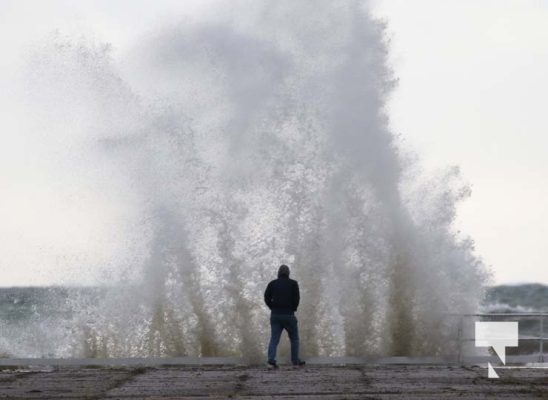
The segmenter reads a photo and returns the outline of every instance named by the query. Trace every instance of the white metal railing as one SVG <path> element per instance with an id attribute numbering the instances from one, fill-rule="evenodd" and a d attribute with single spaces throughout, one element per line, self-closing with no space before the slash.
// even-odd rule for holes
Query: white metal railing
<path id="1" fill-rule="evenodd" d="M 548 313 L 542 312 L 530 312 L 528 313 L 488 313 L 466 314 L 450 314 L 459 318 L 457 338 L 458 350 L 458 355 L 457 359 L 459 364 L 463 364 L 463 353 L 462 348 L 464 343 L 470 341 L 475 341 L 475 338 L 468 338 L 464 337 L 464 323 L 466 318 L 473 318 L 482 320 L 487 319 L 502 319 L 506 320 L 511 318 L 515 320 L 526 319 L 535 319 L 539 321 L 539 336 L 528 336 L 520 335 L 518 339 L 520 341 L 539 341 L 538 362 L 544 363 L 544 341 L 548 339 L 548 337 L 544 337 L 544 319 L 548 317 Z"/>

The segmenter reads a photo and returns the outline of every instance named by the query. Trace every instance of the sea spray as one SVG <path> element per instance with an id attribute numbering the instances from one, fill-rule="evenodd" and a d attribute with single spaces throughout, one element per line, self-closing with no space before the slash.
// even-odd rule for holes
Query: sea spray
<path id="1" fill-rule="evenodd" d="M 402 155 L 401 145 L 388 127 L 386 103 L 396 83 L 388 66 L 384 25 L 370 16 L 367 2 L 294 1 L 254 2 L 225 4 L 227 18 L 217 16 L 200 23 L 181 25 L 166 23 L 135 46 L 130 67 L 119 68 L 111 57 L 109 47 L 78 38 L 54 37 L 35 53 L 31 66 L 35 109 L 49 103 L 42 122 L 43 130 L 72 132 L 71 143 L 88 143 L 75 149 L 87 160 L 80 168 L 89 168 L 91 160 L 101 160 L 104 175 L 92 175 L 98 190 L 113 190 L 111 201 L 137 210 L 127 216 L 134 242 L 113 259 L 109 291 L 96 303 L 74 301 L 69 350 L 61 347 L 57 355 L 100 357 L 156 356 L 242 356 L 251 361 L 262 360 L 269 332 L 268 311 L 262 302 L 264 288 L 282 262 L 290 265 L 293 277 L 300 282 L 302 301 L 298 314 L 303 355 L 435 355 L 455 352 L 457 320 L 447 314 L 476 311 L 488 274 L 473 250 L 473 241 L 459 237 L 452 226 L 457 202 L 469 194 L 454 168 L 438 179 L 419 175 L 416 166 Z M 120 237 L 131 234 L 121 228 Z"/>

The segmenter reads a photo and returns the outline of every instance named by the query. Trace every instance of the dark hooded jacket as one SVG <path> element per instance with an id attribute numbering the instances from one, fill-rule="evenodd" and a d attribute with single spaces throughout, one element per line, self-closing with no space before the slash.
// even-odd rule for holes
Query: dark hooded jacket
<path id="1" fill-rule="evenodd" d="M 289 276 L 281 273 L 277 279 L 272 281 L 268 284 L 264 294 L 264 299 L 266 304 L 271 310 L 273 314 L 284 314 L 293 315 L 297 309 L 300 301 L 300 296 L 298 282 L 289 278 Z"/>

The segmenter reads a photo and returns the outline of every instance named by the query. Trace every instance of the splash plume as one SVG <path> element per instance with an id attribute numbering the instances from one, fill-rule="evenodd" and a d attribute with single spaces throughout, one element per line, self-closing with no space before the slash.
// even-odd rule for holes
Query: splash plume
<path id="1" fill-rule="evenodd" d="M 388 64 L 384 24 L 372 18 L 366 1 L 315 1 L 235 2 L 219 17 L 193 24 L 165 25 L 141 41 L 131 55 L 131 68 L 118 68 L 107 46 L 82 39 L 54 36 L 35 54 L 31 67 L 37 97 L 34 107 L 50 104 L 43 126 L 71 131 L 71 142 L 87 143 L 76 150 L 103 163 L 104 179 L 100 190 L 113 190 L 120 205 L 131 199 L 134 245 L 123 263 L 112 263 L 117 281 L 100 302 L 75 306 L 70 349 L 64 351 L 77 356 L 183 356 L 239 355 L 255 361 L 264 358 L 268 325 L 262 293 L 280 263 L 288 263 L 301 286 L 302 305 L 299 310 L 303 355 L 432 355 L 451 352 L 457 323 L 446 314 L 476 311 L 488 273 L 474 253 L 472 240 L 459 238 L 452 225 L 456 204 L 470 193 L 454 167 L 439 177 L 422 177 L 389 128 L 386 103 L 396 84 Z"/>

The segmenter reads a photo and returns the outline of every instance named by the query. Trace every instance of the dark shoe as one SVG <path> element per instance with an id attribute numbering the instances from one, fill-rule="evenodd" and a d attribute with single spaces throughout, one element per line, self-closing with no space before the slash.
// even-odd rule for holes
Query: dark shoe
<path id="1" fill-rule="evenodd" d="M 278 369 L 278 366 L 276 362 L 271 360 L 268 360 L 267 364 L 268 362 L 268 366 L 269 365 L 274 369 Z"/>
<path id="2" fill-rule="evenodd" d="M 300 360 L 297 362 L 293 362 L 293 365 L 296 366 L 303 366 L 307 363 L 304 361 Z"/>

